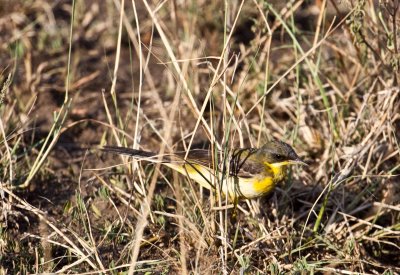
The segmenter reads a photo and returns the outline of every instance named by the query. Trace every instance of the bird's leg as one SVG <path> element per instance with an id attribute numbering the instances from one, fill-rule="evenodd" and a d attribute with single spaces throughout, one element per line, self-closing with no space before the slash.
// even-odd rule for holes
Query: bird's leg
<path id="1" fill-rule="evenodd" d="M 231 221 L 234 225 L 237 221 L 237 211 L 238 199 L 235 195 L 235 197 L 233 201 L 233 206 L 234 204 L 231 216 Z"/>
<path id="2" fill-rule="evenodd" d="M 234 206 L 233 209 L 231 216 L 231 221 L 232 223 L 236 223 L 237 221 L 237 207 L 239 200 L 239 194 L 241 193 L 238 193 L 235 191 L 240 189 L 236 188 L 237 187 L 239 186 L 239 178 L 237 177 L 233 177 L 234 183 L 233 193 L 232 196 L 233 196 L 232 201 Z"/>

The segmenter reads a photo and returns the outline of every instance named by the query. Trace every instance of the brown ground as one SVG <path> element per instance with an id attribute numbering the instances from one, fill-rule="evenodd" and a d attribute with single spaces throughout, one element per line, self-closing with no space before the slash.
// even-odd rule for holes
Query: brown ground
<path id="1" fill-rule="evenodd" d="M 228 65 L 223 78 L 236 97 L 241 108 L 234 108 L 234 121 L 240 127 L 232 126 L 230 140 L 231 146 L 239 146 L 242 138 L 244 146 L 256 145 L 272 137 L 283 139 L 291 143 L 311 166 L 294 169 L 274 193 L 257 201 L 241 203 L 237 222 L 229 220 L 230 212 L 211 210 L 210 191 L 201 192 L 183 177 L 175 178 L 169 170 L 162 169 L 155 188 L 148 224 L 144 230 L 136 268 L 138 272 L 169 273 L 179 272 L 208 273 L 280 273 L 293 272 L 391 274 L 400 273 L 400 210 L 399 148 L 400 128 L 398 75 L 400 41 L 394 40 L 391 48 L 379 22 L 375 26 L 369 11 L 363 19 L 352 15 L 331 34 L 309 59 L 317 68 L 322 87 L 317 85 L 306 62 L 302 61 L 259 103 L 266 83 L 270 86 L 303 56 L 294 46 L 289 34 L 271 10 L 266 17 L 274 32 L 269 46 L 266 24 L 263 17 L 251 0 L 242 9 L 233 4 L 229 8 L 230 28 L 239 9 L 241 15 L 235 28 L 227 58 L 239 58 Z M 0 108 L 2 123 L 7 141 L 0 137 L 2 193 L 0 239 L 1 272 L 5 274 L 54 272 L 59 271 L 72 273 L 93 272 L 115 273 L 128 270 L 144 200 L 139 191 L 142 182 L 147 195 L 155 165 L 141 164 L 142 179 L 132 165 L 122 164 L 126 159 L 104 154 L 91 148 L 101 143 L 133 145 L 138 107 L 140 68 L 133 41 L 124 25 L 121 43 L 118 43 L 119 12 L 112 1 L 77 1 L 73 27 L 71 60 L 68 55 L 72 5 L 70 1 L 0 1 L 0 87 L 4 87 L 9 73 L 12 79 Z M 184 148 L 198 118 L 158 31 L 152 32 L 152 20 L 141 0 L 136 6 L 145 56 L 150 54 L 142 87 L 138 142 L 140 148 L 158 151 L 162 142 L 160 136 L 172 135 L 168 143 L 173 149 Z M 218 60 L 210 58 L 199 60 L 191 59 L 220 56 L 224 41 L 224 6 L 206 0 L 193 4 L 172 1 L 164 4 L 157 15 L 178 60 L 195 102 L 200 109 L 206 97 Z M 285 6 L 273 5 L 288 25 L 293 19 L 299 44 L 305 52 L 312 48 L 321 2 L 300 5 L 292 14 Z M 223 86 L 218 82 L 213 89 L 212 104 L 206 108 L 203 117 L 213 128 L 219 142 L 228 131 L 224 126 L 230 114 L 224 116 Z M 51 151 L 26 188 L 18 188 L 27 178 L 54 123 L 55 112 L 67 110 L 67 115 Z M 339 15 L 334 26 L 352 10 L 355 15 L 360 2 L 349 4 L 339 13 L 328 0 L 329 4 L 319 39 L 326 33 L 334 15 Z M 121 50 L 115 90 L 115 105 L 110 91 L 118 45 Z M 192 147 L 203 147 L 209 144 L 206 130 L 200 126 Z M 137 32 L 132 2 L 126 1 L 127 25 Z M 400 25 L 398 16 L 391 21 L 390 6 L 382 15 L 390 30 Z M 64 103 L 68 63 L 70 67 L 69 107 Z M 171 127 L 167 127 L 170 111 L 178 110 Z M 270 61 L 267 82 L 265 76 L 266 60 Z M 235 96 L 227 95 L 227 102 L 233 106 Z M 177 92 L 181 92 L 177 106 L 173 101 Z M 268 9 L 256 1 L 266 15 Z M 353 31 L 361 21 L 361 32 Z M 328 112 L 333 113 L 334 130 Z"/>

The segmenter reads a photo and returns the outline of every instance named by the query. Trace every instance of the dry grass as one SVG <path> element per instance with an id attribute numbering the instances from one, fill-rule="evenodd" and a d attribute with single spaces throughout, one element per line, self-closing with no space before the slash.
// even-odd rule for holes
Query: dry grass
<path id="1" fill-rule="evenodd" d="M 0 251 L 1 273 L 128 273 L 237 274 L 327 273 L 337 274 L 400 274 L 400 137 L 399 42 L 400 14 L 399 1 L 292 1 L 285 5 L 260 1 L 167 1 L 155 3 L 148 1 L 18 1 L 0 4 L 0 89 L 0 180 L 1 186 Z M 206 146 L 221 148 L 257 146 L 273 137 L 290 142 L 311 166 L 294 168 L 274 193 L 265 198 L 240 203 L 237 222 L 231 220 L 231 206 L 214 194 L 158 165 L 150 165 L 81 148 L 101 144 L 121 145 L 162 152 Z"/>

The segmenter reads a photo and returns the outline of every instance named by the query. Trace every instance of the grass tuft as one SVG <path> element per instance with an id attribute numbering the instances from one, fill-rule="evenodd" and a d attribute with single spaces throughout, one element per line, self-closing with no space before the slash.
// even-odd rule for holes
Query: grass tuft
<path id="1" fill-rule="evenodd" d="M 37 273 L 80 273 L 232 274 L 332 273 L 337 274 L 400 274 L 400 106 L 399 71 L 400 64 L 399 17 L 400 1 L 261 1 L 120 1 L 26 1 L 16 0 L 0 6 L 0 193 L 0 274 Z M 157 164 L 136 161 L 123 156 L 104 155 L 96 149 L 100 145 L 116 145 L 148 150 L 159 154 L 196 148 L 208 148 L 213 152 L 215 161 L 227 159 L 230 149 L 238 147 L 257 147 L 274 137 L 290 143 L 309 166 L 292 168 L 273 193 L 264 198 L 241 202 L 235 207 L 222 197 L 220 190 L 205 191 L 194 182 Z"/>

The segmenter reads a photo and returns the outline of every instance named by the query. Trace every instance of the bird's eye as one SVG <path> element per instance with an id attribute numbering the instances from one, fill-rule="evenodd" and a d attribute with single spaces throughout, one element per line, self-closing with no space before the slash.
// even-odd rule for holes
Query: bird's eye
<path id="1" fill-rule="evenodd" d="M 283 156 L 279 154 L 275 154 L 275 158 L 278 160 L 283 160 Z"/>

